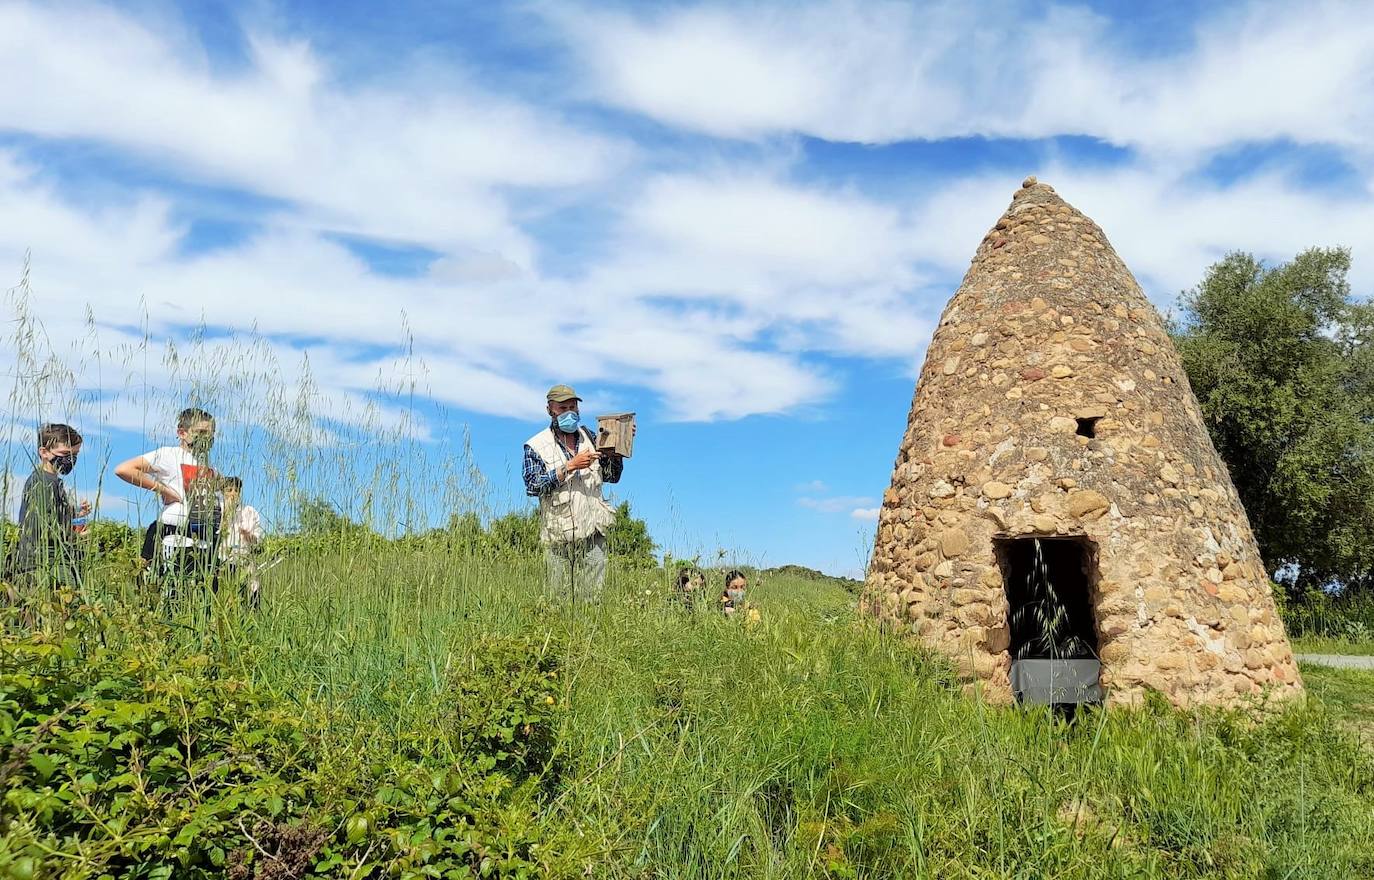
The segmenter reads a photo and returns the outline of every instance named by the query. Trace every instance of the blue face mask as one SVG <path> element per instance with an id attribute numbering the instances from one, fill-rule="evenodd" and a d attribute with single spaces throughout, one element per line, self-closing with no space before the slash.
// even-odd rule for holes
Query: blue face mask
<path id="1" fill-rule="evenodd" d="M 560 430 L 565 433 L 572 433 L 576 431 L 580 423 L 580 416 L 578 412 L 574 411 L 568 411 L 559 415 L 556 420 L 557 425 Z"/>

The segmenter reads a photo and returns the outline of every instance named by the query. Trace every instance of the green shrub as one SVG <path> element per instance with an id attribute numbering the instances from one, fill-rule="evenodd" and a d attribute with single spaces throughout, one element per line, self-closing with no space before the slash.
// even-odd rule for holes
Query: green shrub
<path id="1" fill-rule="evenodd" d="M 548 645 L 518 640 L 485 642 L 473 647 L 470 665 L 454 676 L 443 723 L 415 734 L 425 742 L 406 755 L 392 751 L 375 731 L 360 730 L 352 742 L 331 741 L 327 717 L 311 717 L 225 670 L 211 654 L 180 649 L 156 620 L 121 618 L 68 620 L 60 634 L 5 635 L 0 643 L 0 790 L 5 808 L 0 840 L 0 872 L 78 877 L 298 877 L 310 873 L 357 877 L 535 876 L 546 872 L 537 859 L 546 832 L 535 816 L 537 779 L 553 758 L 550 720 L 558 709 L 556 663 Z"/>
<path id="2" fill-rule="evenodd" d="M 301 760 L 304 744 L 299 719 L 276 709 L 239 681 L 225 677 L 207 655 L 172 653 L 163 642 L 143 638 L 117 650 L 101 646 L 102 633 L 69 621 L 61 638 L 5 638 L 0 653 L 0 767 L 6 816 L 0 866 L 19 864 L 27 858 L 51 865 L 66 864 L 69 876 L 216 876 L 233 851 L 246 845 L 242 823 L 296 821 L 308 803 Z"/>
<path id="3" fill-rule="evenodd" d="M 451 678 L 446 696 L 446 720 L 453 725 L 464 753 L 482 770 L 498 770 L 523 778 L 543 773 L 553 762 L 555 719 L 560 710 L 561 687 L 554 647 L 549 640 L 535 641 L 529 637 L 479 636 L 468 657 Z"/>

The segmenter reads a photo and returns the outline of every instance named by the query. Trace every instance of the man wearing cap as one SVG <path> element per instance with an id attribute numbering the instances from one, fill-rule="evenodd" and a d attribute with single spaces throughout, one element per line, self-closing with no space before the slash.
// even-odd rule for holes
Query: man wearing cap
<path id="1" fill-rule="evenodd" d="M 569 385 L 555 385 L 547 392 L 547 409 L 551 424 L 525 443 L 523 473 L 527 495 L 539 498 L 540 538 L 546 552 L 549 587 L 570 593 L 575 599 L 594 599 L 599 597 L 607 569 L 606 533 L 614 518 L 614 511 L 602 496 L 602 483 L 617 483 L 623 472 L 622 456 L 597 452 L 591 431 L 580 424 L 579 398 Z"/>

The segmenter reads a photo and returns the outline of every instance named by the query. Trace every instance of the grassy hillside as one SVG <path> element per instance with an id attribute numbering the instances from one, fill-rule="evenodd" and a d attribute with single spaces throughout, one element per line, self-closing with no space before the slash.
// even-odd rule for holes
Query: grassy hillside
<path id="1" fill-rule="evenodd" d="M 674 607 L 661 574 L 623 574 L 599 606 L 572 608 L 539 592 L 539 560 L 467 556 L 383 546 L 352 554 L 299 555 L 269 572 L 264 611 L 250 616 L 227 595 L 210 611 L 197 602 L 168 621 L 139 590 L 114 575 L 62 607 L 44 606 L 38 635 L 10 626 L 0 656 L 0 765 L 5 807 L 0 869 L 18 877 L 401 877 L 524 876 L 640 878 L 941 877 L 1374 877 L 1374 755 L 1325 697 L 1256 719 L 1233 713 L 1184 714 L 1161 706 L 1088 715 L 1070 727 L 1037 712 L 987 706 L 958 688 L 944 663 L 853 621 L 853 594 L 831 582 L 773 574 L 750 592 L 757 621 Z"/>

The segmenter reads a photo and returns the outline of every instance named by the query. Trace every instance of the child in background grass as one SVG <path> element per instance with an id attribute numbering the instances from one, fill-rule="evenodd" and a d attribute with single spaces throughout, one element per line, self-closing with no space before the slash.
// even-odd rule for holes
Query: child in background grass
<path id="1" fill-rule="evenodd" d="M 720 599 L 724 612 L 728 616 L 732 616 L 744 606 L 745 590 L 747 586 L 747 580 L 744 574 L 737 570 L 732 570 L 725 575 L 725 587 Z"/>
<path id="2" fill-rule="evenodd" d="M 67 424 L 45 424 L 38 429 L 36 468 L 25 483 L 21 497 L 19 536 L 12 561 L 11 574 L 21 584 L 79 587 L 78 552 L 72 522 L 75 517 L 86 517 L 92 508 L 88 500 L 75 505 L 62 480 L 74 467 L 81 449 L 82 436 Z"/>
<path id="3" fill-rule="evenodd" d="M 732 570 L 725 575 L 725 587 L 720 597 L 720 601 L 724 612 L 727 617 L 739 616 L 750 624 L 757 623 L 762 617 L 757 607 L 747 604 L 745 600 L 745 592 L 747 585 L 747 579 L 743 572 L 736 570 Z"/>
<path id="4" fill-rule="evenodd" d="M 223 524 L 219 545 L 219 558 L 229 575 L 241 584 L 241 589 L 248 606 L 255 610 L 260 606 L 261 588 L 253 555 L 264 534 L 260 516 L 253 506 L 242 504 L 242 480 L 235 476 L 224 478 L 221 488 L 224 501 Z"/>
<path id="5" fill-rule="evenodd" d="M 182 574 L 204 574 L 213 570 L 220 511 L 215 475 L 209 467 L 207 458 L 214 441 L 215 423 L 211 414 L 195 406 L 179 412 L 177 420 L 178 445 L 159 448 L 121 463 L 114 469 L 117 476 L 134 486 L 154 492 L 162 502 L 162 510 L 146 532 L 141 556 L 145 564 L 160 560 L 159 564 L 175 561 L 175 568 Z"/>
<path id="6" fill-rule="evenodd" d="M 679 570 L 675 586 L 675 596 L 679 603 L 686 607 L 696 607 L 705 592 L 706 580 L 704 573 L 694 566 L 683 566 Z"/>

